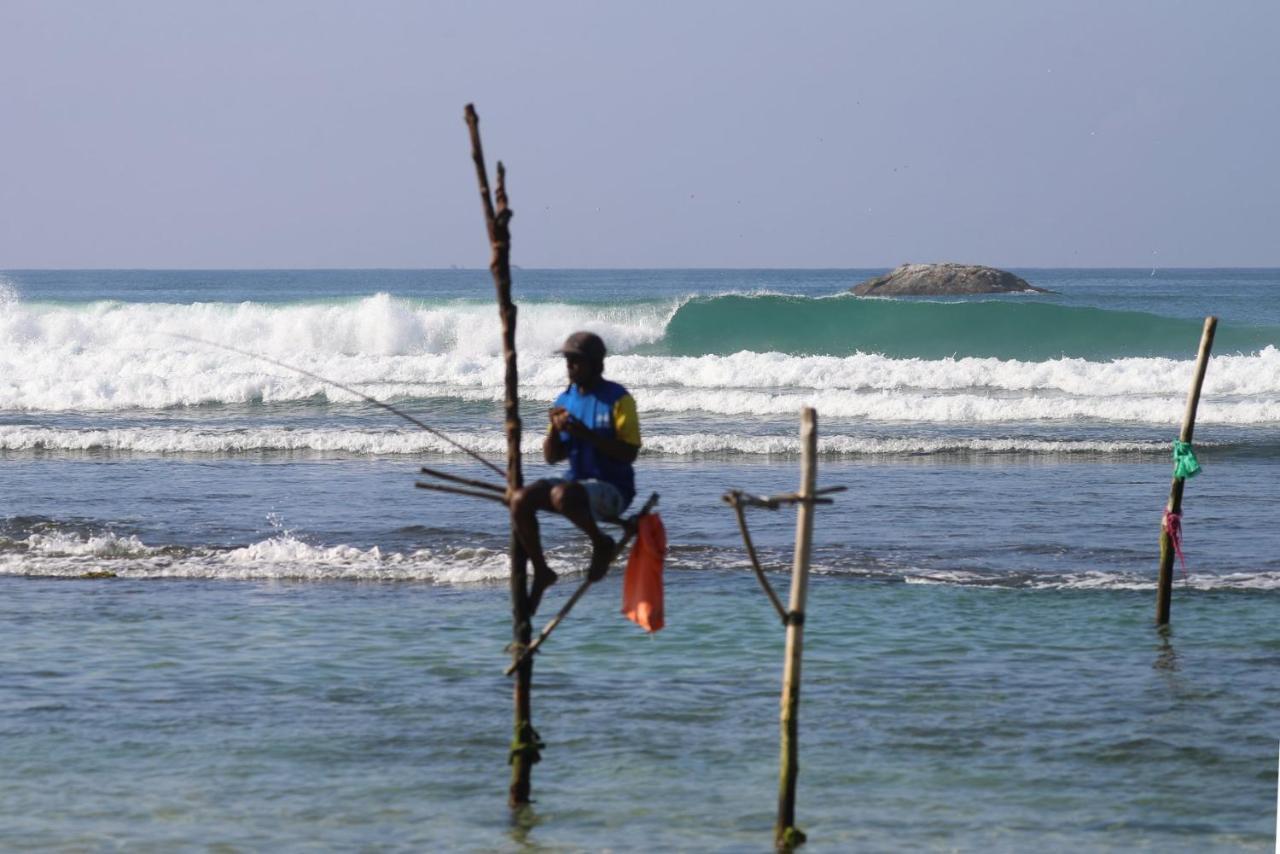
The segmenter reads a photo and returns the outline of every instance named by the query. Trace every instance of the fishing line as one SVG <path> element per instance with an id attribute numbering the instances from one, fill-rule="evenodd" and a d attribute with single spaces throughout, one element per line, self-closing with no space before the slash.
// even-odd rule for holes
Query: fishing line
<path id="1" fill-rule="evenodd" d="M 491 462 L 447 435 L 393 406 L 342 383 L 326 378 L 308 370 L 291 365 L 270 357 L 248 351 L 229 345 L 179 333 L 163 333 L 173 337 L 230 351 L 251 358 L 267 362 L 288 370 L 295 372 L 345 391 L 396 415 L 442 440 L 473 458 L 506 480 L 506 472 Z"/>

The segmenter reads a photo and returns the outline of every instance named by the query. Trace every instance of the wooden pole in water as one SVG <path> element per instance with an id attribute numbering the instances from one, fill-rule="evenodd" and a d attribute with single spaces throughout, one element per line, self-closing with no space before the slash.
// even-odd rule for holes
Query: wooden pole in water
<path id="1" fill-rule="evenodd" d="M 1211 316 L 1205 318 L 1194 374 L 1189 391 L 1179 440 L 1190 444 L 1193 435 L 1198 404 L 1216 329 L 1217 317 Z M 1156 625 L 1167 626 L 1170 621 L 1171 595 L 1175 549 L 1171 533 L 1162 520 L 1160 540 L 1160 560 L 1157 590 Z M 1181 505 L 1185 480 L 1175 476 L 1172 481 L 1171 490 L 1166 509 L 1166 514 L 1181 514 Z"/>
<path id="2" fill-rule="evenodd" d="M 805 837 L 795 824 L 795 799 L 798 770 L 798 715 L 805 606 L 812 537 L 816 474 L 817 418 L 815 409 L 806 406 L 801 413 L 801 474 L 793 571 L 786 625 L 785 660 L 781 701 L 781 738 L 778 813 L 775 829 L 775 843 L 779 849 L 789 849 L 803 842 Z"/>
<path id="3" fill-rule="evenodd" d="M 501 322 L 504 365 L 504 408 L 507 445 L 507 500 L 522 486 L 520 446 L 522 429 L 519 412 L 517 358 L 515 344 L 517 309 L 511 297 L 509 221 L 514 213 L 509 209 L 505 188 L 505 169 L 499 160 L 496 169 L 497 181 L 495 195 L 491 198 L 479 131 L 479 118 L 472 104 L 465 107 L 465 119 L 469 129 L 472 151 L 492 253 L 490 269 L 494 281 Z M 509 758 L 511 769 L 509 806 L 518 807 L 530 803 L 532 765 L 540 759 L 541 742 L 531 723 L 531 690 L 533 659 L 528 656 L 518 667 L 514 688 L 514 726 Z M 513 519 L 510 541 L 510 589 L 513 624 L 513 655 L 517 656 L 530 643 L 532 632 L 528 601 L 527 574 L 528 558 L 515 532 Z"/>

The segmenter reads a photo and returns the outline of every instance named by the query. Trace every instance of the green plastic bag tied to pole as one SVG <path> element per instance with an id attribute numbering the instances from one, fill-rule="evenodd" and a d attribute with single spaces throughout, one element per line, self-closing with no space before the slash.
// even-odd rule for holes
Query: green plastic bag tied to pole
<path id="1" fill-rule="evenodd" d="M 1185 480 L 1201 472 L 1201 468 L 1190 443 L 1174 440 L 1173 445 L 1173 452 L 1172 456 L 1175 463 L 1174 478 Z"/>

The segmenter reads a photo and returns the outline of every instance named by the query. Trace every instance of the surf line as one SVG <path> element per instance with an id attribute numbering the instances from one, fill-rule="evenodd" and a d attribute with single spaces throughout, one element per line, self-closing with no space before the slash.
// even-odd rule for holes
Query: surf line
<path id="1" fill-rule="evenodd" d="M 345 391 L 381 408 L 409 422 L 466 454 L 496 473 L 505 480 L 507 472 L 441 431 L 434 428 L 393 406 L 342 383 L 329 379 L 307 370 L 264 355 L 255 353 L 226 344 L 179 333 L 164 333 L 168 336 L 229 351 L 251 358 L 263 361 L 300 374 Z"/>

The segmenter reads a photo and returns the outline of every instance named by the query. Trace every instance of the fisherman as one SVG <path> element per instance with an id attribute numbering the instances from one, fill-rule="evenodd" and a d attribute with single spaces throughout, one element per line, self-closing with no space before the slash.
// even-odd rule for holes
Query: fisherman
<path id="1" fill-rule="evenodd" d="M 535 570 L 530 596 L 530 611 L 535 612 L 544 590 L 556 582 L 558 576 L 547 564 L 541 543 L 537 511 L 551 511 L 563 515 L 590 537 L 592 552 L 588 576 L 592 582 L 604 578 L 615 555 L 616 542 L 598 527 L 600 521 L 618 519 L 635 495 L 633 464 L 640 450 L 641 441 L 635 400 L 623 386 L 602 378 L 606 348 L 600 336 L 581 330 L 570 335 L 558 352 L 565 356 L 569 384 L 550 408 L 548 430 L 543 443 L 544 460 L 550 465 L 569 459 L 568 477 L 538 480 L 515 493 L 511 507 L 516 532 Z"/>

